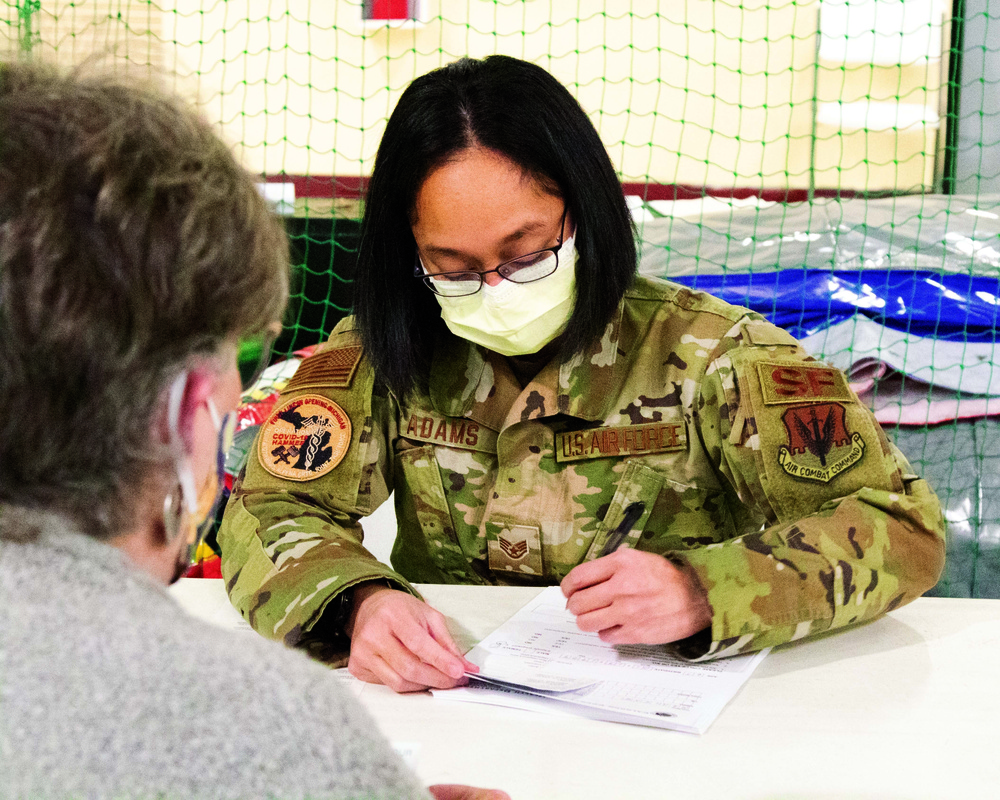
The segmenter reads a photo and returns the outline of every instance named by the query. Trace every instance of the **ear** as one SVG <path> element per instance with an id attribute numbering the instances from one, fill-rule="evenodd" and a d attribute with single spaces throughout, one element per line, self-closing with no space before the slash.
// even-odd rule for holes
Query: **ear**
<path id="1" fill-rule="evenodd" d="M 178 410 L 177 427 L 184 450 L 189 454 L 193 452 L 195 423 L 197 413 L 210 396 L 214 386 L 214 375 L 204 364 L 192 366 L 186 373 Z M 170 444 L 169 410 L 169 397 L 172 387 L 168 387 L 166 401 L 163 405 L 163 413 L 158 426 L 161 443 Z"/>

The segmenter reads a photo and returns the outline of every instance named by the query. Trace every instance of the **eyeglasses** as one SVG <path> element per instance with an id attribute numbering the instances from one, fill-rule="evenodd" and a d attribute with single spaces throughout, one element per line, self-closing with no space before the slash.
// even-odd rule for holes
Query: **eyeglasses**
<path id="1" fill-rule="evenodd" d="M 264 330 L 254 335 L 241 340 L 239 346 L 238 360 L 242 391 L 246 392 L 255 385 L 269 364 L 273 346 L 281 331 L 281 323 L 273 323 Z"/>
<path id="2" fill-rule="evenodd" d="M 472 295 L 480 291 L 487 275 L 497 273 L 503 278 L 518 284 L 527 284 L 549 276 L 556 271 L 558 264 L 558 254 L 563 244 L 564 225 L 568 208 L 564 208 L 560 224 L 560 231 L 557 245 L 530 253 L 503 263 L 493 269 L 481 272 L 471 271 L 459 271 L 428 274 L 424 270 L 418 256 L 415 265 L 414 276 L 422 281 L 434 293 L 442 296 L 455 297 Z"/>

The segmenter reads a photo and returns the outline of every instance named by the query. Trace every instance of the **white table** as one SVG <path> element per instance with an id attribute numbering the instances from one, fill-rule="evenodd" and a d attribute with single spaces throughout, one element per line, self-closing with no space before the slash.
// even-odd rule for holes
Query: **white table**
<path id="1" fill-rule="evenodd" d="M 707 733 L 702 736 L 495 707 L 442 702 L 426 694 L 396 695 L 384 687 L 348 682 L 391 741 L 420 743 L 416 769 L 427 783 L 459 782 L 504 788 L 514 798 L 794 798 L 1000 798 L 1000 601 L 923 598 L 872 624 L 817 640 L 775 649 Z M 448 616 L 460 645 L 470 647 L 531 598 L 536 588 L 420 586 L 427 600 Z M 225 600 L 220 580 L 186 580 L 172 590 L 189 611 L 224 626 L 243 622 Z"/>

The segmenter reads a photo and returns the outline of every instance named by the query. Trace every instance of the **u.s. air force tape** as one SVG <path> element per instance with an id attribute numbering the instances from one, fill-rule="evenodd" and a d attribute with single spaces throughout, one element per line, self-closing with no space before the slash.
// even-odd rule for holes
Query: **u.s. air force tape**
<path id="1" fill-rule="evenodd" d="M 687 436 L 683 421 L 675 421 L 622 426 L 609 426 L 557 434 L 555 438 L 555 454 L 557 462 L 568 462 L 586 459 L 649 454 L 687 450 Z"/>
<path id="2" fill-rule="evenodd" d="M 351 438 L 351 421 L 342 408 L 327 398 L 316 395 L 306 395 L 288 401 L 278 406 L 262 427 L 258 440 L 258 458 L 265 470 L 277 477 L 294 481 L 308 481 L 321 477 L 338 465 L 346 454 Z"/>

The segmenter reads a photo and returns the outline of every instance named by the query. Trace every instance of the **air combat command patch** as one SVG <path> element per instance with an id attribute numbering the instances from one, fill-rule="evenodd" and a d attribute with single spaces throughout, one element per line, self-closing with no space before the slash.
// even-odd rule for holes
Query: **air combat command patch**
<path id="1" fill-rule="evenodd" d="M 258 457 L 262 466 L 274 476 L 293 481 L 308 481 L 322 476 L 338 465 L 346 454 L 351 438 L 351 422 L 344 410 L 335 403 L 322 396 L 306 395 L 291 400 L 277 407 L 262 427 L 258 440 Z"/>
<path id="2" fill-rule="evenodd" d="M 805 480 L 828 483 L 838 475 L 859 463 L 864 456 L 865 442 L 859 434 L 848 430 L 846 424 L 846 409 L 839 403 L 815 403 L 805 405 L 791 406 L 784 411 L 782 418 L 788 437 L 788 446 L 783 445 L 778 448 L 778 460 L 782 469 L 791 477 Z"/>

